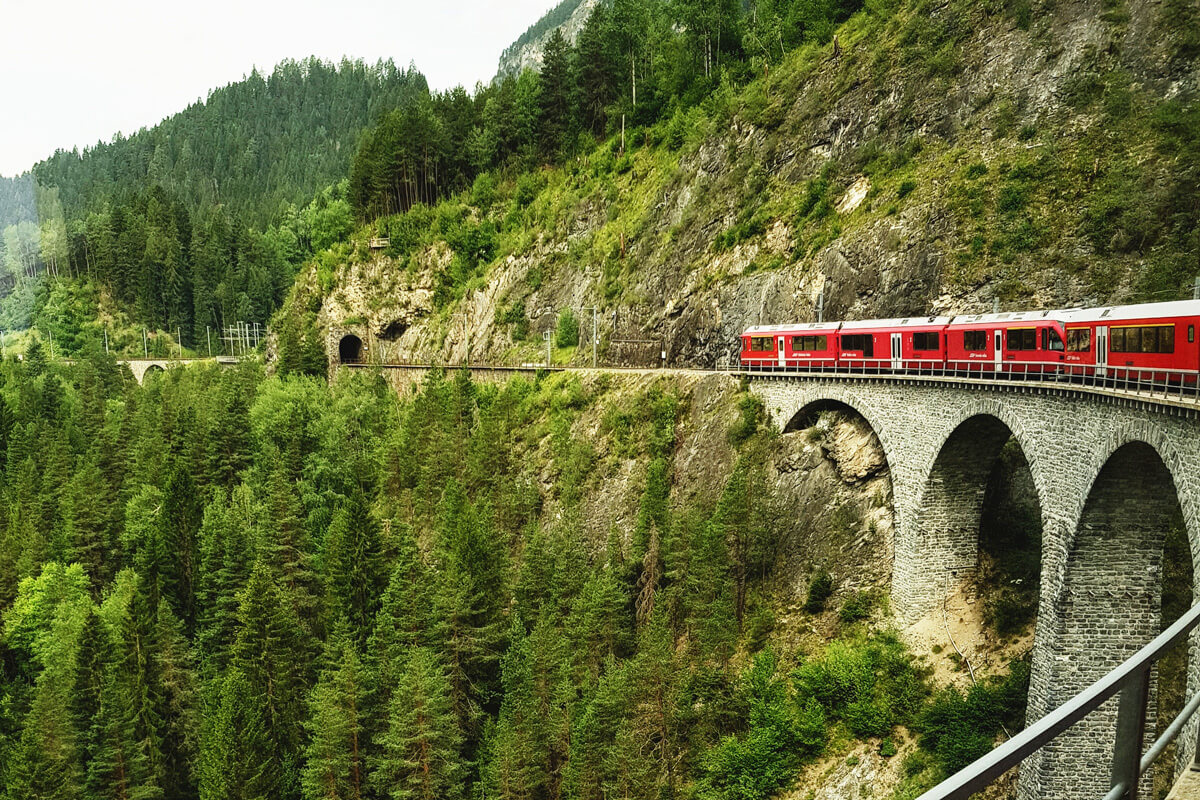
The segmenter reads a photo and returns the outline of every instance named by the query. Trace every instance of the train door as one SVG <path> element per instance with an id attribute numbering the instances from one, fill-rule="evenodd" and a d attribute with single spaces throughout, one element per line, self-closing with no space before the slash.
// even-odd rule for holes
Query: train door
<path id="1" fill-rule="evenodd" d="M 898 333 L 891 333 L 891 364 L 892 368 L 897 370 L 901 369 L 903 365 L 902 340 L 902 334 Z"/>
<path id="2" fill-rule="evenodd" d="M 1099 325 L 1096 329 L 1096 374 L 1100 377 L 1106 376 L 1106 368 L 1108 360 L 1108 348 L 1107 339 L 1108 327 Z"/>
<path id="3" fill-rule="evenodd" d="M 993 358 L 995 371 L 999 372 L 1003 370 L 1003 331 L 998 329 L 993 332 L 994 344 L 994 351 Z"/>
<path id="4" fill-rule="evenodd" d="M 778 336 L 777 341 L 778 359 L 780 367 L 786 367 L 785 338 L 784 336 Z"/>

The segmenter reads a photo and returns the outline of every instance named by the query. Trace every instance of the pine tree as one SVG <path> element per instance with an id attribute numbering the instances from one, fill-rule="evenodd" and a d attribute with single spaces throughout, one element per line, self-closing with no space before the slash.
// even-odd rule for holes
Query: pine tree
<path id="1" fill-rule="evenodd" d="M 202 735 L 199 763 L 199 794 L 206 800 L 264 800 L 295 796 L 283 793 L 280 788 L 287 784 L 286 762 L 276 750 L 275 739 L 260 690 L 252 686 L 238 668 L 231 668 L 219 683 L 219 692 L 213 704 L 213 711 Z"/>
<path id="2" fill-rule="evenodd" d="M 408 653 L 413 647 L 431 645 L 432 612 L 429 576 L 415 538 L 408 527 L 404 526 L 396 538 L 396 554 L 393 568 L 365 653 L 376 681 L 377 691 L 376 704 L 381 710 L 389 707 L 394 688 L 399 682 Z"/>
<path id="3" fill-rule="evenodd" d="M 66 496 L 66 525 L 71 546 L 71 559 L 84 565 L 92 579 L 97 592 L 111 578 L 113 562 L 114 548 L 109 536 L 105 507 L 97 501 L 109 494 L 98 464 L 90 457 L 76 469 Z"/>
<path id="4" fill-rule="evenodd" d="M 491 703 L 499 678 L 499 664 L 504 634 L 503 603 L 507 555 L 483 517 L 475 509 L 455 481 L 447 488 L 441 509 L 437 548 L 438 584 L 433 602 L 438 642 L 442 642 L 452 687 L 454 709 L 468 736 L 478 735 L 483 707 Z"/>
<path id="5" fill-rule="evenodd" d="M 176 618 L 169 604 L 164 599 L 158 607 L 153 638 L 154 673 L 157 680 L 159 735 L 162 747 L 161 783 L 164 797 L 181 800 L 197 797 L 193 773 L 197 746 L 197 687 L 192 655 L 181 621 Z"/>
<path id="6" fill-rule="evenodd" d="M 377 791 L 392 800 L 460 800 L 465 797 L 465 767 L 461 754 L 462 738 L 451 703 L 449 681 L 434 652 L 422 646 L 413 649 L 390 706 L 388 730 L 380 739 L 380 754 L 374 770 L 373 782 Z"/>
<path id="7" fill-rule="evenodd" d="M 325 657 L 326 666 L 309 697 L 309 713 L 304 725 L 309 734 L 309 743 L 305 751 L 305 764 L 301 778 L 303 795 L 306 800 L 359 800 L 366 795 L 368 776 L 366 763 L 367 745 L 365 722 L 367 711 L 365 704 L 367 676 L 347 632 L 343 629 L 332 635 L 326 646 Z"/>
<path id="8" fill-rule="evenodd" d="M 268 477 L 266 505 L 268 522 L 260 530 L 261 537 L 257 548 L 263 561 L 271 568 L 293 605 L 293 612 L 309 635 L 318 635 L 320 630 L 320 578 L 314 566 L 315 558 L 309 535 L 302 517 L 303 511 L 299 498 L 283 470 L 275 468 Z"/>
<path id="9" fill-rule="evenodd" d="M 348 625 L 357 647 L 364 645 L 370 633 L 386 578 L 383 567 L 378 523 L 370 512 L 364 493 L 356 490 L 342 507 L 337 511 L 326 535 L 324 551 L 326 594 L 326 609 L 335 622 L 342 621 Z"/>
<path id="10" fill-rule="evenodd" d="M 196 485 L 189 471 L 176 464 L 163 493 L 161 532 L 164 552 L 171 554 L 164 564 L 162 589 L 174 612 L 189 633 L 195 629 L 195 591 L 197 558 L 197 536 L 203 517 L 203 504 Z"/>
<path id="11" fill-rule="evenodd" d="M 242 677 L 253 699 L 248 701 L 259 706 L 252 713 L 253 719 L 261 719 L 269 745 L 269 752 L 242 751 L 245 758 L 262 759 L 263 786 L 270 797 L 295 798 L 299 792 L 300 725 L 304 715 L 303 701 L 306 690 L 305 669 L 309 662 L 310 652 L 306 635 L 301 630 L 286 591 L 277 588 L 275 579 L 266 565 L 259 563 L 254 569 L 240 599 L 238 615 L 239 631 L 233 650 L 232 665 Z"/>
<path id="12" fill-rule="evenodd" d="M 219 494 L 206 508 L 199 536 L 201 547 L 201 563 L 198 592 L 199 618 L 197 643 L 205 671 L 219 673 L 227 666 L 237 630 L 238 598 L 249 577 L 251 565 L 251 543 L 254 539 L 261 508 L 254 500 L 250 487 L 243 485 L 235 489 L 231 499 Z"/>
<path id="13" fill-rule="evenodd" d="M 135 687 L 126 682 L 128 678 L 119 667 L 113 666 L 106 671 L 101 694 L 100 707 L 93 723 L 95 748 L 88 766 L 86 788 L 88 797 L 97 800 L 156 800 L 164 797 L 161 787 L 156 783 L 151 755 L 138 734 L 138 700 Z"/>
<path id="14" fill-rule="evenodd" d="M 551 160 L 557 159 L 565 145 L 570 121 L 571 101 L 570 66 L 570 46 L 560 28 L 555 28 L 543 47 L 543 62 L 541 72 L 541 89 L 539 99 L 539 128 L 540 148 L 544 158 Z"/>

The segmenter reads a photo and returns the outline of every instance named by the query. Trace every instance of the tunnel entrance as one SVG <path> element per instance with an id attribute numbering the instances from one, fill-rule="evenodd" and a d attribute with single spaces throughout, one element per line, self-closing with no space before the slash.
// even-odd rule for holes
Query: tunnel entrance
<path id="1" fill-rule="evenodd" d="M 348 334 L 343 336 L 339 343 L 339 362 L 343 364 L 355 364 L 362 363 L 363 359 L 363 342 L 359 337 L 353 334 Z"/>
<path id="2" fill-rule="evenodd" d="M 388 341 L 394 341 L 400 338 L 405 332 L 409 326 L 397 320 L 389 323 L 379 335 L 379 338 Z"/>

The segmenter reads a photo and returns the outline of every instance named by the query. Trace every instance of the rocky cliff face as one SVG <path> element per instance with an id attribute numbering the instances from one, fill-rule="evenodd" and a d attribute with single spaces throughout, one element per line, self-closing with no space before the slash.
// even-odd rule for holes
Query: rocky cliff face
<path id="1" fill-rule="evenodd" d="M 575 0 L 577 4 L 561 24 L 548 26 L 529 41 L 519 41 L 504 50 L 500 58 L 497 77 L 516 76 L 526 69 L 541 70 L 543 46 L 554 29 L 561 29 L 568 42 L 574 43 L 592 10 L 602 0 Z"/>
<path id="2" fill-rule="evenodd" d="M 629 131 L 625 152 L 616 139 L 564 169 L 547 171 L 542 192 L 526 209 L 504 200 L 469 213 L 504 230 L 499 255 L 464 298 L 435 308 L 427 291 L 453 254 L 440 244 L 407 260 L 412 286 L 389 278 L 390 260 L 343 267 L 322 318 L 328 330 L 394 334 L 376 348 L 389 359 L 454 363 L 466 358 L 510 363 L 544 359 L 543 334 L 565 308 L 584 318 L 582 347 L 561 357 L 590 362 L 590 307 L 598 307 L 599 357 L 606 363 L 688 365 L 715 366 L 736 356 L 737 336 L 747 325 L 814 319 L 822 299 L 826 319 L 945 314 L 1005 308 L 1049 307 L 1160 296 L 1156 277 L 1200 269 L 1199 253 L 1169 237 L 1153 209 L 1178 189 L 1177 158 L 1162 133 L 1164 110 L 1200 103 L 1200 66 L 1172 37 L 1169 5 L 1142 0 L 1076 0 L 994 10 L 961 0 L 908 3 L 884 21 L 859 15 L 841 29 L 837 46 L 802 51 L 739 94 L 716 95 L 704 108 L 649 129 Z"/>

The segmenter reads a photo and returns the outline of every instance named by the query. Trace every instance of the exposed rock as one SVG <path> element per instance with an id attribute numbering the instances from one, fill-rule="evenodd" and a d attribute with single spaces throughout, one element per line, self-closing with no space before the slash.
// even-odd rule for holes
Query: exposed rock
<path id="1" fill-rule="evenodd" d="M 841 478 L 848 483 L 859 483 L 880 474 L 887 466 L 885 455 L 874 433 L 866 422 L 857 416 L 835 412 L 826 412 L 818 423 L 818 428 L 822 433 L 821 445 L 825 455 L 833 462 Z"/>

